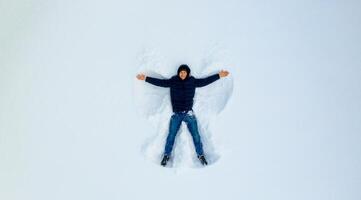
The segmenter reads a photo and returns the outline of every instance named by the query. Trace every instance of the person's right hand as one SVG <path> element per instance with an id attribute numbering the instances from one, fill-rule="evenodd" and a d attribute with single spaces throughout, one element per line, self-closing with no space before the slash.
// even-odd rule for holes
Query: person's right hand
<path id="1" fill-rule="evenodd" d="M 145 80 L 146 76 L 143 74 L 139 74 L 135 77 L 139 80 Z"/>

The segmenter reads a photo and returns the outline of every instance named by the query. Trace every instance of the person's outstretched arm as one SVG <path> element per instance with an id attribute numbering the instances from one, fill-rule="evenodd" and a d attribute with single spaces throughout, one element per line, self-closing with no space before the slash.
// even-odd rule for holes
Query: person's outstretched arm
<path id="1" fill-rule="evenodd" d="M 170 87 L 170 81 L 171 83 L 170 79 L 160 79 L 147 76 L 146 76 L 143 74 L 139 74 L 136 76 L 138 80 L 143 80 L 151 84 L 161 87 Z"/>
<path id="2" fill-rule="evenodd" d="M 203 87 L 210 84 L 219 79 L 223 77 L 224 77 L 228 76 L 229 72 L 227 71 L 221 70 L 219 73 L 212 75 L 208 77 L 199 79 L 195 79 L 195 83 L 196 87 Z"/>

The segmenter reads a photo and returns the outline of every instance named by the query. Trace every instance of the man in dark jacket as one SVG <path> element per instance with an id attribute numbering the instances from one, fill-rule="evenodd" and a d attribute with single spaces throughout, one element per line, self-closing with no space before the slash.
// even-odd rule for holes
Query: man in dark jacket
<path id="1" fill-rule="evenodd" d="M 182 121 L 186 122 L 188 128 L 192 136 L 194 144 L 198 158 L 203 165 L 207 165 L 208 164 L 204 155 L 201 139 L 198 130 L 197 121 L 192 109 L 193 105 L 193 100 L 195 93 L 195 88 L 205 86 L 223 77 L 228 76 L 229 72 L 222 70 L 218 73 L 205 78 L 197 79 L 190 75 L 191 70 L 187 65 L 183 64 L 178 69 L 177 74 L 169 79 L 159 79 L 151 77 L 146 76 L 143 74 L 138 74 L 137 77 L 140 80 L 144 80 L 149 83 L 157 86 L 164 87 L 169 87 L 170 91 L 172 107 L 174 113 L 170 120 L 169 131 L 166 142 L 163 159 L 162 158 L 161 165 L 166 166 L 171 154 L 177 133 L 181 125 Z"/>

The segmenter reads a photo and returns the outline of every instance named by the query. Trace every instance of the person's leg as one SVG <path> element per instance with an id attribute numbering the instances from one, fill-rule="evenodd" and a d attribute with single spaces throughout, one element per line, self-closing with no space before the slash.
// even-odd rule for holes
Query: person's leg
<path id="1" fill-rule="evenodd" d="M 185 118 L 184 119 L 191 134 L 193 139 L 193 141 L 197 155 L 199 156 L 204 154 L 203 150 L 203 146 L 201 140 L 201 138 L 199 134 L 198 128 L 197 121 L 196 117 L 192 114 L 187 114 Z"/>
<path id="2" fill-rule="evenodd" d="M 166 142 L 164 153 L 164 155 L 166 155 L 170 156 L 170 155 L 172 151 L 175 140 L 175 138 L 177 134 L 179 129 L 182 122 L 182 116 L 178 114 L 173 114 L 170 120 L 169 128 L 169 132 L 167 137 Z"/>

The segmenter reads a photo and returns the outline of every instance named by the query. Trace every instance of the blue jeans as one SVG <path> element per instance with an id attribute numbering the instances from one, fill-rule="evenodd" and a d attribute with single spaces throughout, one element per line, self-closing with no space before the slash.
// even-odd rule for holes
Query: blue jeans
<path id="1" fill-rule="evenodd" d="M 182 121 L 186 122 L 188 128 L 192 136 L 193 140 L 193 141 L 197 155 L 203 155 L 203 148 L 200 136 L 198 130 L 197 122 L 196 118 L 193 114 L 193 110 L 188 112 L 178 112 L 173 114 L 170 120 L 169 128 L 169 132 L 166 141 L 164 155 L 170 155 L 172 151 L 175 140 L 175 138 L 178 132 L 181 125 Z"/>

